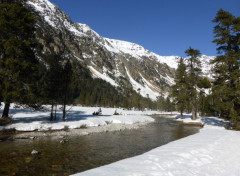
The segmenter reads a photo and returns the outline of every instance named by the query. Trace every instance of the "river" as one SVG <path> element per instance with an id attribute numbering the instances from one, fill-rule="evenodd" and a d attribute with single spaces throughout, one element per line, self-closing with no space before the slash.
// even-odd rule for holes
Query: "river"
<path id="1" fill-rule="evenodd" d="M 83 136 L 69 136 L 66 143 L 60 143 L 61 139 L 54 137 L 49 137 L 39 138 L 35 140 L 26 139 L 10 140 L 0 141 L 0 175 L 67 175 L 72 174 L 115 162 L 122 159 L 131 157 L 142 154 L 152 149 L 168 143 L 175 140 L 197 133 L 199 131 L 199 127 L 191 126 L 187 126 L 175 121 L 170 118 L 166 118 L 159 116 L 154 116 L 156 122 L 145 125 L 138 129 L 99 133 Z M 38 155 L 30 155 L 33 149 L 42 152 Z"/>

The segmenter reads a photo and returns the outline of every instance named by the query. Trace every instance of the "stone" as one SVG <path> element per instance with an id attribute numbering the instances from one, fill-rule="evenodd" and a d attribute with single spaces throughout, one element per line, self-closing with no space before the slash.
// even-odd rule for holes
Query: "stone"
<path id="1" fill-rule="evenodd" d="M 34 140 L 38 138 L 34 136 L 33 137 L 29 137 L 29 139 Z"/>
<path id="2" fill-rule="evenodd" d="M 25 159 L 25 163 L 30 163 L 32 159 L 31 157 L 26 157 Z"/>
<path id="3" fill-rule="evenodd" d="M 36 150 L 32 150 L 31 154 L 34 155 L 39 155 L 41 153 Z"/>
<path id="4" fill-rule="evenodd" d="M 63 144 L 69 141 L 67 140 L 69 139 L 63 139 L 59 141 L 61 142 L 59 143 Z"/>

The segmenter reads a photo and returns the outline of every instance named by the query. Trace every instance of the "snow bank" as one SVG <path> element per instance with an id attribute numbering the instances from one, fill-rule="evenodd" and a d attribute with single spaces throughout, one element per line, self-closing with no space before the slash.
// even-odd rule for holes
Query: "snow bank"
<path id="1" fill-rule="evenodd" d="M 204 117 L 200 119 L 205 125 L 203 129 L 199 133 L 170 143 L 152 150 L 142 155 L 127 159 L 122 160 L 115 163 L 104 166 L 84 172 L 75 175 L 84 176 L 84 175 L 91 176 L 96 175 L 100 176 L 113 175 L 118 176 L 122 175 L 141 176 L 147 175 L 158 176 L 185 176 L 200 175 L 223 176 L 228 175 L 235 176 L 239 175 L 240 169 L 240 154 L 239 150 L 240 142 L 240 132 L 227 130 L 225 129 L 219 119 L 212 117 Z M 186 122 L 187 118 L 185 118 Z"/>
<path id="2" fill-rule="evenodd" d="M 98 116 L 93 116 L 92 113 L 98 111 L 99 107 L 85 107 L 76 106 L 72 107 L 67 107 L 68 111 L 66 121 L 61 121 L 61 114 L 62 114 L 60 110 L 57 111 L 58 121 L 49 121 L 50 116 L 50 112 L 32 111 L 28 109 L 15 109 L 11 106 L 10 113 L 13 117 L 13 123 L 7 126 L 0 126 L 0 131 L 11 129 L 14 129 L 18 131 L 42 131 L 55 130 L 72 129 L 84 127 L 92 127 L 103 126 L 114 123 L 119 124 L 131 124 L 149 122 L 153 122 L 154 119 L 145 115 L 159 114 L 162 112 L 154 111 L 131 111 L 122 109 L 112 108 L 102 108 L 102 114 L 104 115 Z M 113 115 L 116 110 L 120 115 Z M 0 113 L 3 111 L 0 109 Z"/>
<path id="3" fill-rule="evenodd" d="M 193 120 L 192 121 L 191 116 L 190 114 L 186 114 L 182 116 L 178 115 L 176 118 L 177 121 L 180 121 L 184 124 L 196 125 L 203 126 L 204 124 L 203 120 L 200 118 L 195 119 L 197 120 Z"/>

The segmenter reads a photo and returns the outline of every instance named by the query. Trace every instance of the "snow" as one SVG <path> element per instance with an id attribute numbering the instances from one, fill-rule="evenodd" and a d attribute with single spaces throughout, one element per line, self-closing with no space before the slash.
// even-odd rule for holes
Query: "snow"
<path id="1" fill-rule="evenodd" d="M 176 117 L 176 120 L 179 121 L 183 122 L 185 124 L 195 124 L 204 125 L 204 120 L 203 122 L 202 118 L 197 118 L 196 120 L 192 120 L 191 118 L 191 114 L 185 114 L 185 116 L 184 114 L 181 118 L 180 115 Z"/>
<path id="2" fill-rule="evenodd" d="M 118 40 L 114 39 L 104 38 L 106 42 L 102 43 L 103 46 L 109 51 L 115 53 L 120 53 L 127 54 L 140 60 L 144 57 L 149 57 L 147 58 L 153 59 L 160 63 L 168 65 L 171 68 L 177 69 L 178 65 L 178 60 L 179 56 L 161 56 L 153 52 L 151 52 L 143 47 L 137 44 L 125 41 Z M 212 67 L 214 66 L 209 63 L 216 57 L 212 56 L 209 56 L 203 55 L 199 57 L 199 59 L 202 64 L 202 69 L 203 75 L 208 77 L 211 78 L 213 77 L 211 71 Z M 168 76 L 163 78 L 167 79 L 166 80 L 172 84 L 174 83 L 173 79 Z M 187 59 L 186 57 L 185 60 Z"/>
<path id="3" fill-rule="evenodd" d="M 154 111 L 137 111 L 125 110 L 118 108 L 101 108 L 103 115 L 99 116 L 93 116 L 92 113 L 98 111 L 99 107 L 83 107 L 79 106 L 67 107 L 67 116 L 66 121 L 61 121 L 61 116 L 62 112 L 59 110 L 57 111 L 58 119 L 57 121 L 49 121 L 50 115 L 49 111 L 45 112 L 39 111 L 33 111 L 29 109 L 25 109 L 13 108 L 12 104 L 10 111 L 10 113 L 13 117 L 13 123 L 9 125 L 5 126 L 0 126 L 0 131 L 10 129 L 14 129 L 18 131 L 44 131 L 53 130 L 72 129 L 79 128 L 83 126 L 90 127 L 104 126 L 108 124 L 115 123 L 127 124 L 131 124 L 147 122 L 153 122 L 154 119 L 146 115 L 159 114 L 162 112 Z M 121 115 L 113 115 L 116 110 Z M 3 106 L 0 110 L 1 114 Z"/>
<path id="4" fill-rule="evenodd" d="M 110 43 L 108 39 L 104 38 L 103 42 L 101 43 L 99 43 L 109 51 L 113 53 L 120 53 L 121 51 Z"/>
<path id="5" fill-rule="evenodd" d="M 100 37 L 100 35 L 90 28 L 87 24 L 77 23 L 76 22 L 77 27 L 84 33 L 88 33 L 89 31 L 90 34 L 94 34 L 95 36 Z"/>
<path id="6" fill-rule="evenodd" d="M 63 23 L 64 27 L 77 36 L 82 37 L 86 36 L 82 31 L 78 30 L 76 26 L 69 20 L 68 20 L 66 15 L 53 4 L 50 1 L 46 0 L 28 0 L 27 3 L 29 5 L 33 7 L 36 11 L 40 13 L 40 14 L 49 25 L 60 30 L 62 28 L 61 24 Z"/>
<path id="7" fill-rule="evenodd" d="M 139 88 L 140 90 L 140 94 L 144 97 L 148 97 L 148 95 L 150 99 L 155 100 L 156 100 L 158 95 L 160 94 L 156 92 L 155 92 L 151 89 L 148 87 L 148 83 L 146 87 L 142 85 L 133 79 L 130 74 L 127 68 L 125 67 L 126 72 L 129 78 L 131 85 L 132 83 L 133 88 L 137 93 Z"/>
<path id="8" fill-rule="evenodd" d="M 115 81 L 106 74 L 106 72 L 101 73 L 95 69 L 91 66 L 88 66 L 88 67 L 92 73 L 94 77 L 103 79 L 104 80 L 114 86 L 117 87 L 119 86 Z"/>
<path id="9" fill-rule="evenodd" d="M 171 68 L 177 69 L 178 65 L 177 60 L 178 56 L 161 56 L 157 54 L 153 53 L 153 54 L 156 58 L 156 59 L 158 62 L 166 64 Z"/>
<path id="10" fill-rule="evenodd" d="M 177 56 L 161 56 L 152 52 L 137 44 L 125 41 L 118 40 L 114 39 L 104 38 L 106 42 L 102 45 L 108 50 L 115 53 L 122 53 L 127 54 L 134 57 L 138 59 L 143 59 L 141 58 L 146 57 L 154 59 L 161 63 L 166 64 L 170 67 L 176 69 L 178 65 L 177 62 Z"/>
<path id="11" fill-rule="evenodd" d="M 67 21 L 66 22 L 65 24 L 64 22 L 65 25 L 68 29 L 70 31 L 76 35 L 77 36 L 82 37 L 86 35 L 78 30 Z"/>
<path id="12" fill-rule="evenodd" d="M 46 22 L 48 22 L 51 26 L 55 27 L 55 25 L 53 21 L 51 20 L 51 16 L 48 14 L 53 14 L 57 11 L 56 10 L 53 4 L 51 3 L 47 0 L 39 0 L 35 1 L 27 1 L 28 4 L 35 8 L 35 10 L 41 13 L 42 14 L 46 14 L 44 15 L 43 16 Z"/>
<path id="13" fill-rule="evenodd" d="M 80 173 L 74 175 L 78 176 L 82 176 L 86 175 L 91 176 L 95 175 L 102 176 L 113 176 L 111 175 L 120 176 L 122 175 L 127 176 L 146 176 L 150 175 L 155 176 L 193 176 L 191 175 L 203 176 L 207 175 L 212 176 L 223 176 L 228 175 L 235 176 L 239 175 L 240 167 L 240 154 L 239 150 L 240 142 L 240 132 L 236 131 L 226 130 L 220 120 L 215 117 L 201 117 L 200 121 L 205 124 L 204 128 L 198 133 L 167 144 L 157 148 L 138 156 L 126 159 L 104 166 Z M 185 115 L 183 119 L 187 122 L 191 122 L 189 115 Z"/>
<path id="14" fill-rule="evenodd" d="M 213 79 L 213 74 L 211 70 L 213 70 L 214 65 L 210 63 L 215 57 L 216 56 L 210 56 L 202 55 L 200 58 L 200 60 L 201 62 L 203 75 L 211 79 Z"/>
<path id="15" fill-rule="evenodd" d="M 117 62 L 116 65 L 116 70 L 114 70 L 115 75 L 114 73 L 115 78 L 116 77 L 118 77 L 122 76 L 121 71 L 120 73 L 118 66 L 119 68 L 119 64 Z"/>
<path id="16" fill-rule="evenodd" d="M 166 75 L 166 77 L 161 75 L 157 69 L 155 67 L 155 71 L 158 73 L 159 77 L 167 81 L 169 85 L 171 85 L 175 84 L 174 78 L 170 77 L 171 76 Z M 158 77 L 157 79 L 156 77 L 155 79 L 159 81 Z"/>
<path id="17" fill-rule="evenodd" d="M 114 48 L 116 49 L 112 52 L 121 53 L 121 52 L 127 54 L 128 54 L 135 57 L 135 58 L 139 58 L 140 59 L 141 57 L 146 55 L 150 53 L 151 52 L 145 49 L 141 46 L 137 44 L 125 41 L 118 40 L 106 38 L 103 38 Z"/>
<path id="18" fill-rule="evenodd" d="M 78 61 L 82 62 L 84 61 L 75 55 L 73 55 Z"/>
<path id="19" fill-rule="evenodd" d="M 144 78 L 141 73 L 139 73 L 144 83 L 144 85 L 148 90 L 153 92 L 157 98 L 158 95 L 159 97 L 159 92 L 161 91 L 158 87 L 154 85 Z"/>
<path id="20" fill-rule="evenodd" d="M 83 58 L 87 59 L 88 58 L 92 58 L 92 56 L 85 53 L 82 53 Z"/>

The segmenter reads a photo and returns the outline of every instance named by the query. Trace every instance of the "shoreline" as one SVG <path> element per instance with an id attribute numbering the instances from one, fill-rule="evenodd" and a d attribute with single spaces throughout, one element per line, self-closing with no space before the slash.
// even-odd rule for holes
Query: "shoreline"
<path id="1" fill-rule="evenodd" d="M 59 117 L 59 114 L 56 121 L 49 121 L 49 112 L 38 111 L 34 111 L 27 109 L 19 109 L 12 107 L 10 108 L 12 115 L 13 123 L 9 124 L 5 126 L 0 126 L 0 141 L 11 139 L 41 137 L 47 136 L 51 136 L 86 135 L 98 132 L 120 131 L 127 129 L 136 129 L 143 125 L 147 125 L 155 120 L 151 117 L 158 116 L 164 116 L 167 118 L 174 118 L 177 113 L 175 112 L 167 112 L 147 110 L 143 111 L 130 110 L 119 108 L 102 108 L 103 115 L 97 116 L 92 115 L 92 112 L 96 112 L 100 107 L 91 107 L 73 106 L 68 114 L 68 117 L 66 121 L 62 121 Z M 57 110 L 57 113 L 61 114 L 61 110 Z M 113 115 L 116 111 L 119 115 Z"/>
<path id="2" fill-rule="evenodd" d="M 62 138 L 70 136 L 81 136 L 90 135 L 96 133 L 104 133 L 118 131 L 128 130 L 137 129 L 141 127 L 155 122 L 147 121 L 149 122 L 140 122 L 132 124 L 114 123 L 102 126 L 92 127 L 81 128 L 64 130 L 46 131 L 40 131 L 20 132 L 17 131 L 17 132 L 13 134 L 9 134 L 10 138 L 12 137 L 13 140 L 18 139 L 31 139 L 47 137 L 55 137 Z"/>
<path id="3" fill-rule="evenodd" d="M 104 133 L 118 131 L 128 130 L 137 129 L 143 126 L 147 125 L 151 123 L 154 123 L 154 121 L 147 121 L 143 122 L 137 122 L 132 124 L 120 123 L 112 123 L 104 125 L 94 126 L 85 126 L 78 128 L 61 129 L 57 130 L 37 131 L 38 130 L 32 131 L 19 131 L 15 129 L 11 129 L 3 131 L 0 131 L 0 141 L 10 140 L 21 139 L 31 139 L 33 140 L 38 138 L 51 137 L 64 138 L 70 136 L 81 136 L 90 135 L 96 133 Z M 185 125 L 196 126 L 204 127 L 204 125 L 200 123 L 191 123 L 180 120 L 174 118 L 175 114 L 154 114 L 146 116 L 150 116 L 148 117 L 165 115 L 168 116 L 163 118 L 171 118 Z M 161 118 L 163 117 L 158 117 Z"/>

